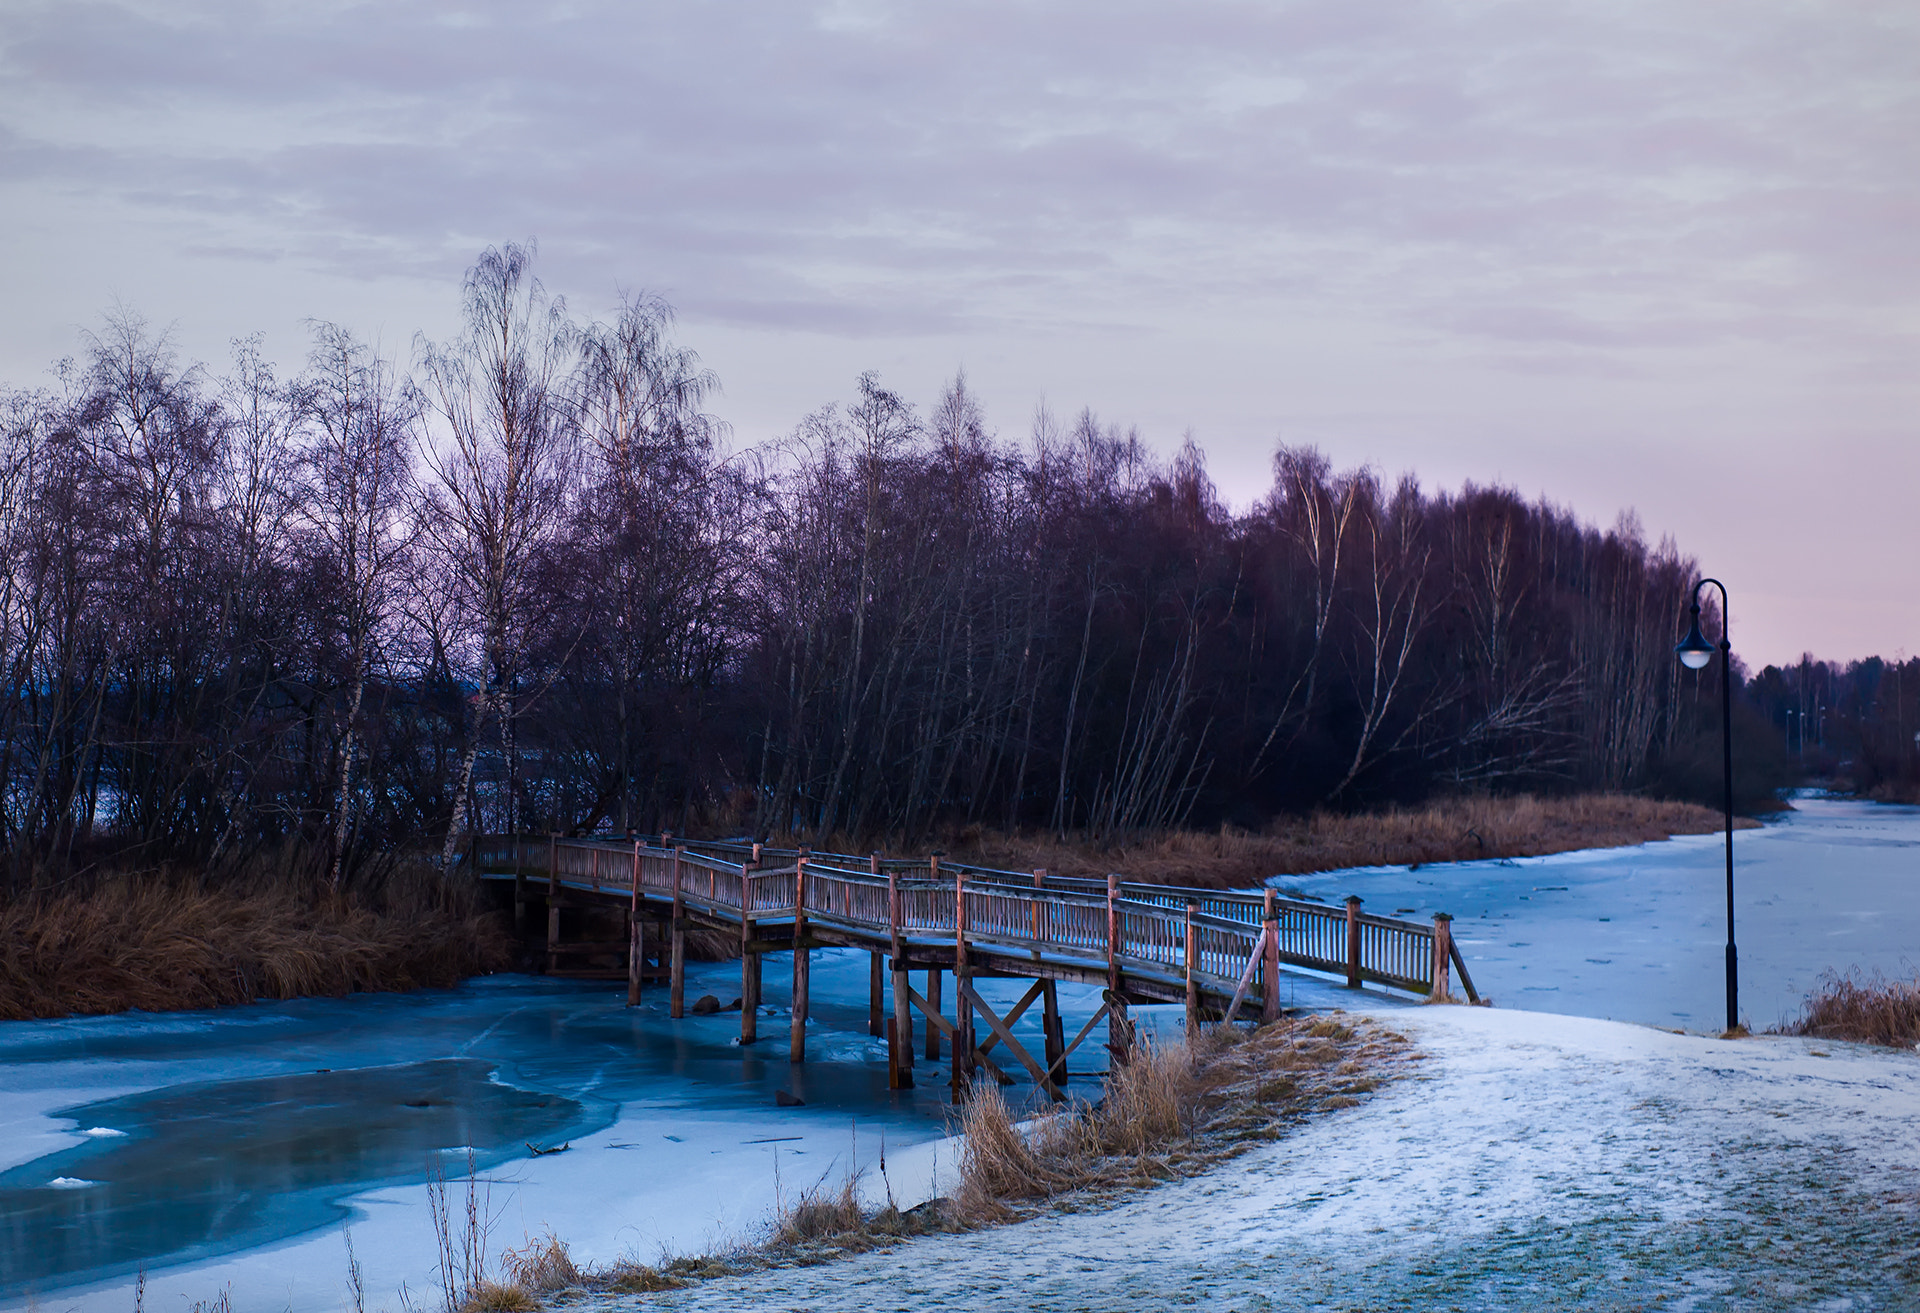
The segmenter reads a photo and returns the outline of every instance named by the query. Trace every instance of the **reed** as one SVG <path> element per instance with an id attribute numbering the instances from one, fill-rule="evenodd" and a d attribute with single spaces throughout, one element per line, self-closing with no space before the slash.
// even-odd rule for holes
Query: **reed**
<path id="1" fill-rule="evenodd" d="M 1224 826 L 1217 830 L 1140 833 L 1102 842 L 1031 833 L 1009 834 L 971 827 L 944 840 L 957 859 L 1006 870 L 1050 869 L 1070 876 L 1102 876 L 1112 871 L 1128 879 L 1201 888 L 1244 887 L 1274 877 L 1372 865 L 1412 865 L 1491 858 L 1536 856 L 1587 848 L 1621 846 L 1715 831 L 1724 826 L 1724 814 L 1698 805 L 1609 792 L 1560 797 L 1459 797 L 1422 806 L 1355 814 L 1324 813 L 1280 819 L 1257 831 Z M 1759 823 L 1743 818 L 1742 829 Z"/>
<path id="2" fill-rule="evenodd" d="M 264 857 L 251 864 L 211 873 L 162 868 L 96 874 L 83 884 L 40 882 L 5 898 L 0 913 L 0 1019 L 206 1008 L 270 999 L 451 986 L 465 977 L 509 966 L 512 946 L 493 916 L 481 912 L 471 890 L 421 863 L 402 863 L 345 892 L 330 891 L 299 862 Z"/>
<path id="3" fill-rule="evenodd" d="M 1775 1033 L 1876 1044 L 1893 1047 L 1912 1047 L 1920 1042 L 1920 977 L 1912 981 L 1890 981 L 1878 974 L 1864 978 L 1852 973 L 1840 974 L 1831 972 L 1824 974 L 1815 990 L 1808 997 L 1800 1019 L 1777 1029 Z"/>

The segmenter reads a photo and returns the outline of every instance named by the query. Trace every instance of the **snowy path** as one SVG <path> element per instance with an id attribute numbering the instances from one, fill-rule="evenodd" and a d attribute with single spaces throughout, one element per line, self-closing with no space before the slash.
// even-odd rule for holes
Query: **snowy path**
<path id="1" fill-rule="evenodd" d="M 595 1306 L 719 1310 L 1141 1309 L 1190 1305 L 1217 1309 L 1913 1308 L 1920 1300 L 1920 1055 L 1790 1038 L 1724 1042 L 1611 1022 L 1500 1010 L 1396 1009 L 1381 1019 L 1410 1035 L 1428 1058 L 1366 1105 L 1328 1117 L 1194 1180 L 1157 1189 L 1103 1213 L 1057 1216 L 971 1235 L 933 1238 L 828 1266 L 725 1280 L 673 1295 L 597 1301 Z"/>

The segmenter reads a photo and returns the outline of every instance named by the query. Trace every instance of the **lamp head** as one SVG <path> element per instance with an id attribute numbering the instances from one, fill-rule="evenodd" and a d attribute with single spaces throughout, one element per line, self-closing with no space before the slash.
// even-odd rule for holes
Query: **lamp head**
<path id="1" fill-rule="evenodd" d="M 1699 606 L 1696 600 L 1692 607 L 1692 618 L 1688 635 L 1674 648 L 1682 665 L 1691 670 L 1704 669 L 1711 661 L 1714 649 L 1701 632 L 1699 621 Z"/>

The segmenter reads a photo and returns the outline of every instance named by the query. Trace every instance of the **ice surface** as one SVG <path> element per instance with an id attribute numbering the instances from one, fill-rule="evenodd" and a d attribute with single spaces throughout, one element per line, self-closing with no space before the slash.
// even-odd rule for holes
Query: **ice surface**
<path id="1" fill-rule="evenodd" d="M 1724 837 L 1717 834 L 1539 858 L 1407 867 L 1378 867 L 1275 880 L 1329 901 L 1360 894 L 1368 911 L 1426 917 L 1443 910 L 1454 915 L 1453 931 L 1478 989 L 1502 1006 L 1705 1030 L 1724 1026 Z M 1736 921 L 1742 1018 L 1761 1028 L 1795 1016 L 1823 972 L 1854 969 L 1910 978 L 1920 962 L 1920 808 L 1806 798 L 1781 820 L 1735 834 Z"/>
<path id="2" fill-rule="evenodd" d="M 651 988 L 641 1009 L 624 1007 L 624 987 L 513 977 L 479 979 L 458 990 L 294 1002 L 192 1014 L 122 1016 L 0 1024 L 0 1125 L 12 1165 L 0 1172 L 0 1306 L 57 1296 L 61 1309 L 131 1308 L 134 1271 L 144 1262 L 151 1308 L 206 1299 L 230 1285 L 235 1307 L 335 1313 L 348 1272 L 343 1228 L 350 1227 L 373 1309 L 438 1289 L 425 1181 L 436 1162 L 459 1195 L 471 1147 L 497 1252 L 551 1226 L 584 1262 L 701 1249 L 755 1232 L 780 1196 L 855 1169 L 869 1197 L 919 1203 L 954 1159 L 939 1143 L 946 1131 L 945 1067 L 921 1064 L 919 1090 L 888 1092 L 884 1042 L 867 1036 L 867 954 L 836 950 L 815 953 L 807 1064 L 788 1063 L 785 959 L 770 959 L 760 1043 L 737 1047 L 738 1013 L 668 1020 L 663 989 Z M 690 966 L 689 994 L 738 995 L 738 964 Z M 1063 1008 L 1073 1029 L 1097 1006 L 1095 990 L 1062 985 Z M 980 991 L 1004 1011 L 1026 982 L 981 981 Z M 1037 1007 L 1016 1029 L 1037 1048 Z M 94 1181 L 94 1187 L 54 1193 L 54 1178 Z M 781 1089 L 805 1099 L 805 1107 L 775 1108 Z M 1089 1043 L 1073 1064 L 1084 1072 L 1101 1051 Z M 569 1148 L 533 1157 L 528 1146 Z"/>

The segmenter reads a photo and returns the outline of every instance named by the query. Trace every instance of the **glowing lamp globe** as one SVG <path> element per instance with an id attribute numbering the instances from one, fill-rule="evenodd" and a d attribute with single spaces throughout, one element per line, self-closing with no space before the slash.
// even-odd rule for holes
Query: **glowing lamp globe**
<path id="1" fill-rule="evenodd" d="M 1705 668 L 1712 659 L 1714 648 L 1702 635 L 1699 624 L 1698 611 L 1696 606 L 1690 631 L 1683 641 L 1676 645 L 1676 653 L 1681 663 L 1688 669 L 1697 670 Z"/>

